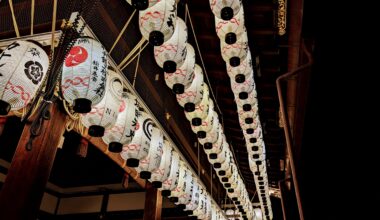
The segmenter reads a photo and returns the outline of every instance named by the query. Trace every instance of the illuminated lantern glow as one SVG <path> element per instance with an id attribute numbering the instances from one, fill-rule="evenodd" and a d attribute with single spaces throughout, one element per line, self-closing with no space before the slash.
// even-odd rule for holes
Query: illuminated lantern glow
<path id="1" fill-rule="evenodd" d="M 144 158 L 148 155 L 154 123 L 150 116 L 144 112 L 140 112 L 141 115 L 138 117 L 137 121 L 135 134 L 129 144 L 123 146 L 123 150 L 120 154 L 123 159 L 126 160 L 126 165 L 130 167 L 138 167 L 140 160 Z"/>
<path id="2" fill-rule="evenodd" d="M 227 177 L 231 176 L 232 170 L 234 166 L 236 166 L 233 162 L 233 157 L 231 153 L 231 151 L 230 151 L 226 153 L 228 153 L 228 155 L 223 163 L 220 164 L 220 166 L 215 167 L 215 163 L 214 166 L 214 168 L 218 176 L 218 177 L 222 178 L 223 177 Z"/>
<path id="3" fill-rule="evenodd" d="M 254 154 L 266 154 L 265 146 L 264 143 L 260 145 L 254 144 L 247 144 L 247 150 L 250 156 Z"/>
<path id="4" fill-rule="evenodd" d="M 178 183 L 175 189 L 173 189 L 170 196 L 169 197 L 171 202 L 175 203 L 177 204 L 181 195 L 184 194 L 186 183 L 187 185 L 187 180 L 186 178 L 188 174 L 189 171 L 183 161 L 180 161 L 179 168 L 179 174 Z"/>
<path id="5" fill-rule="evenodd" d="M 162 1 L 160 0 L 125 0 L 136 9 L 139 10 L 145 10 L 150 7 L 154 6 L 156 3 Z"/>
<path id="6" fill-rule="evenodd" d="M 243 130 L 244 130 L 248 129 L 245 127 L 253 127 L 255 130 L 260 122 L 258 114 L 258 108 L 257 103 L 253 105 L 251 105 L 251 109 L 249 111 L 245 111 L 240 107 L 238 107 L 238 110 L 239 122 Z"/>
<path id="7" fill-rule="evenodd" d="M 235 67 L 231 66 L 227 61 L 226 65 L 227 73 L 231 80 L 235 80 L 235 82 L 240 83 L 244 82 L 246 77 L 247 76 L 251 74 L 254 70 L 253 69 L 253 64 L 252 60 L 251 53 L 248 46 L 248 50 L 247 55 L 244 60 L 241 61 L 239 65 Z"/>
<path id="8" fill-rule="evenodd" d="M 233 170 L 232 174 L 230 178 L 224 178 L 222 177 L 223 180 L 226 180 L 221 182 L 225 183 L 224 184 L 224 187 L 227 188 L 232 188 L 232 184 L 235 183 L 237 183 L 237 179 L 240 178 L 239 175 L 239 173 L 237 169 L 236 170 L 236 166 L 232 167 L 233 169 Z"/>
<path id="9" fill-rule="evenodd" d="M 222 138 L 222 142 L 221 144 L 217 146 L 213 146 L 213 149 L 216 149 L 216 151 L 220 151 L 218 150 L 221 149 L 221 152 L 217 153 L 210 153 L 209 155 L 209 159 L 210 163 L 214 164 L 215 163 L 220 163 L 224 162 L 224 161 L 227 156 L 229 149 L 229 144 L 228 144 L 224 135 L 223 133 Z M 208 153 L 207 151 L 206 153 Z"/>
<path id="10" fill-rule="evenodd" d="M 100 103 L 104 96 L 107 82 L 108 63 L 107 62 L 107 52 L 100 42 L 88 37 L 83 37 L 76 39 L 63 64 L 61 87 L 62 93 L 64 98 L 69 104 L 73 106 L 73 110 L 78 113 L 86 113 L 90 112 L 92 107 Z"/>
<path id="11" fill-rule="evenodd" d="M 205 153 L 209 155 L 209 158 L 214 159 L 216 159 L 218 153 L 222 152 L 224 142 L 226 141 L 225 136 L 223 132 L 223 129 L 219 129 L 218 133 L 218 137 L 217 141 L 210 145 L 206 144 L 204 145 L 204 149 Z"/>
<path id="12" fill-rule="evenodd" d="M 170 173 L 168 178 L 163 182 L 162 183 L 162 187 L 160 188 L 162 196 L 170 196 L 172 191 L 176 188 L 178 184 L 180 172 L 179 174 L 180 160 L 178 153 L 173 150 L 172 151 L 172 158 L 170 168 Z"/>
<path id="13" fill-rule="evenodd" d="M 215 114 L 213 101 L 210 99 L 209 98 L 209 103 L 208 114 L 206 118 L 202 120 L 201 124 L 198 126 L 191 125 L 193 132 L 197 134 L 197 137 L 201 139 L 206 137 L 207 132 L 211 131 L 212 128 L 214 123 L 214 118 Z"/>
<path id="14" fill-rule="evenodd" d="M 180 106 L 184 107 L 185 112 L 192 112 L 195 110 L 195 106 L 202 100 L 203 94 L 203 84 L 204 86 L 203 77 L 203 72 L 200 66 L 196 64 L 195 66 L 194 73 L 194 78 L 189 88 L 186 89 L 184 93 L 175 95 Z"/>
<path id="15" fill-rule="evenodd" d="M 152 172 L 159 168 L 161 161 L 161 160 L 163 153 L 163 134 L 161 130 L 159 128 L 153 127 L 152 136 L 151 140 L 148 154 L 144 159 L 140 160 L 139 165 L 136 169 L 137 172 L 140 173 L 140 178 L 145 179 L 150 179 L 151 177 Z"/>
<path id="16" fill-rule="evenodd" d="M 212 147 L 213 143 L 214 143 L 218 140 L 220 127 L 222 125 L 220 125 L 217 113 L 214 110 L 214 119 L 213 125 L 211 131 L 206 133 L 206 137 L 204 138 L 198 138 L 199 143 L 202 144 L 205 150 L 213 148 Z"/>
<path id="17" fill-rule="evenodd" d="M 120 110 L 122 98 L 123 89 L 123 85 L 121 77 L 115 72 L 111 70 L 108 70 L 108 78 L 105 95 L 101 102 L 94 106 L 90 112 L 81 116 L 81 122 L 85 127 L 89 128 L 88 133 L 90 136 L 97 137 L 102 137 L 104 134 L 106 128 L 112 128 L 115 124 L 117 120 Z"/>
<path id="18" fill-rule="evenodd" d="M 110 152 L 121 153 L 123 145 L 129 144 L 134 135 L 136 127 L 137 119 L 140 114 L 138 102 L 135 96 L 129 93 L 124 92 L 119 110 L 119 114 L 116 121 L 115 125 L 111 128 L 106 130 L 104 135 L 102 138 L 105 143 L 110 147 L 108 148 Z"/>
<path id="19" fill-rule="evenodd" d="M 238 83 L 234 80 L 231 79 L 231 88 L 235 96 L 241 97 L 248 97 L 248 95 L 254 88 L 255 90 L 255 83 L 253 77 L 253 72 L 251 72 L 251 74 L 246 77 L 244 82 L 240 83 Z"/>
<path id="20" fill-rule="evenodd" d="M 49 60 L 48 56 L 41 46 L 36 43 L 29 41 L 24 41 L 20 40 L 12 43 L 0 54 L 0 115 L 7 115 L 11 110 L 13 111 L 18 110 L 27 106 L 35 96 L 38 89 L 46 77 L 49 64 Z"/>
<path id="21" fill-rule="evenodd" d="M 235 95 L 235 101 L 237 105 L 238 108 L 242 108 L 245 111 L 249 111 L 252 109 L 252 105 L 255 105 L 257 102 L 257 94 L 255 89 L 253 89 L 248 95 L 247 97 L 243 96 Z M 243 93 L 242 95 L 244 95 Z"/>
<path id="22" fill-rule="evenodd" d="M 188 121 L 189 120 L 193 126 L 200 126 L 202 123 L 202 119 L 206 118 L 209 110 L 210 101 L 212 102 L 209 97 L 209 90 L 207 84 L 204 83 L 203 86 L 202 101 L 195 105 L 195 107 L 194 111 L 190 112 L 185 111 L 185 115 Z"/>
<path id="23" fill-rule="evenodd" d="M 184 210 L 185 212 L 186 210 L 189 215 L 193 214 L 193 210 L 194 210 L 198 207 L 199 201 L 199 183 L 196 181 L 194 181 L 193 190 L 191 200 L 192 201 L 188 204 L 187 204 Z"/>
<path id="24" fill-rule="evenodd" d="M 177 12 L 176 8 L 177 8 L 175 0 L 164 0 L 166 1 L 161 1 L 157 3 L 153 6 L 144 10 L 139 10 L 139 25 L 140 31 L 143 37 L 150 42 L 153 46 L 159 46 L 170 39 L 174 32 L 176 23 Z"/>
<path id="25" fill-rule="evenodd" d="M 187 51 L 187 27 L 185 23 L 181 18 L 177 17 L 176 21 L 175 30 L 171 38 L 160 46 L 154 46 L 154 56 L 157 64 L 167 73 L 173 73 L 177 70 L 177 66 L 181 66 L 184 62 L 186 57 Z"/>
<path id="26" fill-rule="evenodd" d="M 230 64 L 231 66 L 236 67 L 240 65 L 241 61 L 245 59 L 247 55 L 248 51 L 248 39 L 246 30 L 245 30 L 241 37 L 241 39 L 233 44 L 226 44 L 225 42 L 221 41 L 221 51 L 222 57 L 225 62 Z"/>
<path id="27" fill-rule="evenodd" d="M 182 189 L 179 193 L 178 198 L 178 202 L 175 204 L 181 209 L 185 209 L 187 204 L 189 204 L 191 201 L 194 184 L 194 179 L 193 179 L 191 171 L 186 167 L 185 166 L 186 171 L 184 174 L 184 186 L 183 184 Z"/>
<path id="28" fill-rule="evenodd" d="M 233 18 L 241 9 L 242 7 L 241 0 L 209 0 L 210 6 L 212 11 L 215 16 L 224 20 L 229 20 Z"/>
<path id="29" fill-rule="evenodd" d="M 186 57 L 184 62 L 179 68 L 178 67 L 174 73 L 169 73 L 165 72 L 164 74 L 166 85 L 172 89 L 175 94 L 181 94 L 190 86 L 192 81 L 194 77 L 195 61 L 195 53 L 194 49 L 190 44 L 186 44 Z"/>
<path id="30" fill-rule="evenodd" d="M 257 139 L 262 137 L 262 131 L 260 123 L 255 130 L 254 128 L 254 130 L 250 128 L 246 130 L 243 130 L 243 134 L 246 140 L 251 140 L 251 138 L 255 138 Z"/>
<path id="31" fill-rule="evenodd" d="M 205 189 L 201 186 L 199 186 L 199 200 L 198 207 L 194 210 L 193 211 L 192 216 L 200 216 L 203 212 L 205 208 L 206 202 L 206 197 L 205 199 L 206 193 Z"/>
<path id="32" fill-rule="evenodd" d="M 224 42 L 228 44 L 232 44 L 234 43 L 239 39 L 245 28 L 244 23 L 244 12 L 243 8 L 241 8 L 238 13 L 234 17 L 229 20 L 224 20 L 217 17 L 215 17 L 215 27 L 217 35 L 221 41 L 226 41 Z"/>
<path id="33" fill-rule="evenodd" d="M 198 219 L 209 219 L 211 214 L 211 207 L 210 196 L 207 194 L 206 193 L 205 200 L 205 205 L 203 211 L 199 216 L 198 214 Z"/>
<path id="34" fill-rule="evenodd" d="M 170 174 L 171 163 L 173 154 L 173 149 L 168 141 L 164 140 L 163 151 L 162 157 L 158 168 L 152 172 L 151 177 L 149 180 L 154 188 L 161 188 L 162 186 L 162 182 L 168 179 Z"/>

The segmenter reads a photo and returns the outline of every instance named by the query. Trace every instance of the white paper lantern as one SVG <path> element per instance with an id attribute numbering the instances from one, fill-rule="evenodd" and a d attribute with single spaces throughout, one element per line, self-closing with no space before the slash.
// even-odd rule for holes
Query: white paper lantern
<path id="1" fill-rule="evenodd" d="M 108 78 L 105 95 L 101 102 L 94 106 L 90 112 L 81 116 L 81 121 L 85 127 L 89 128 L 88 133 L 90 136 L 97 137 L 101 137 L 104 135 L 105 129 L 113 127 L 117 120 L 117 118 L 121 109 L 121 104 L 123 88 L 122 78 L 115 72 L 111 70 L 108 70 Z"/>
<path id="2" fill-rule="evenodd" d="M 199 201 L 199 184 L 195 179 L 194 181 L 193 190 L 191 200 L 189 204 L 187 204 L 184 210 L 188 212 L 186 213 L 190 215 L 193 214 L 193 210 L 194 210 L 198 207 Z"/>
<path id="3" fill-rule="evenodd" d="M 228 44 L 232 44 L 234 43 L 239 39 L 240 39 L 241 35 L 244 31 L 245 27 L 244 23 L 244 11 L 242 7 L 237 14 L 232 18 L 229 20 L 224 20 L 217 17 L 215 17 L 215 27 L 217 35 L 221 41 L 226 41 L 224 42 Z"/>
<path id="4" fill-rule="evenodd" d="M 217 141 L 211 144 L 212 143 L 205 143 L 204 146 L 204 150 L 206 154 L 208 154 L 210 159 L 216 159 L 217 155 L 218 154 L 222 151 L 223 147 L 223 145 L 226 140 L 225 136 L 223 132 L 223 129 L 219 129 L 218 133 L 218 137 Z M 210 156 L 211 153 L 212 156 Z"/>
<path id="5" fill-rule="evenodd" d="M 213 146 L 214 149 L 218 149 L 216 150 L 219 151 L 218 148 L 220 149 L 221 147 L 221 152 L 217 153 L 210 153 L 209 155 L 209 159 L 210 163 L 214 164 L 215 163 L 223 163 L 225 159 L 228 155 L 230 150 L 229 149 L 229 145 L 223 133 L 222 138 L 223 136 L 221 146 L 222 147 L 218 146 Z"/>
<path id="6" fill-rule="evenodd" d="M 217 174 L 220 179 L 224 177 L 230 177 L 233 171 L 236 166 L 234 163 L 233 155 L 232 155 L 231 151 L 230 151 L 226 153 L 228 154 L 224 162 L 220 163 L 220 167 L 217 163 L 218 167 L 217 165 L 216 167 L 214 163 L 214 168 Z M 226 182 L 224 181 L 223 181 L 221 182 Z"/>
<path id="7" fill-rule="evenodd" d="M 204 147 L 204 149 L 210 149 L 212 148 L 212 144 L 216 142 L 218 140 L 219 130 L 221 125 L 220 125 L 217 113 L 214 110 L 214 121 L 213 126 L 210 132 L 206 133 L 206 137 L 201 139 L 198 139 L 199 143 L 203 145 Z"/>
<path id="8" fill-rule="evenodd" d="M 178 203 L 179 199 L 180 196 L 184 194 L 186 183 L 187 185 L 187 181 L 186 177 L 188 176 L 189 171 L 186 166 L 186 164 L 182 161 L 180 161 L 179 166 L 179 174 L 178 183 L 175 189 L 172 190 L 170 197 L 170 201 L 176 203 Z"/>
<path id="9" fill-rule="evenodd" d="M 176 71 L 177 67 L 181 66 L 184 62 L 186 57 L 187 51 L 187 27 L 185 23 L 181 18 L 177 17 L 176 21 L 175 30 L 173 34 L 170 39 L 161 45 L 154 47 L 154 55 L 156 62 L 165 72 L 169 73 L 173 73 Z"/>
<path id="10" fill-rule="evenodd" d="M 106 130 L 104 135 L 102 138 L 105 143 L 109 145 L 109 151 L 114 152 L 121 153 L 123 145 L 129 144 L 135 134 L 137 119 L 140 115 L 139 106 L 136 97 L 129 93 L 123 93 L 123 96 L 119 111 L 120 111 L 115 124 L 112 128 Z"/>
<path id="11" fill-rule="evenodd" d="M 193 126 L 200 126 L 202 122 L 202 119 L 206 118 L 209 110 L 210 100 L 212 103 L 212 101 L 209 97 L 209 90 L 207 84 L 204 83 L 203 86 L 202 101 L 195 105 L 195 110 L 190 112 L 185 111 L 185 115 L 188 121 L 189 120 Z"/>
<path id="12" fill-rule="evenodd" d="M 173 153 L 173 149 L 171 145 L 168 141 L 164 140 L 163 152 L 159 167 L 157 169 L 152 172 L 151 177 L 149 180 L 154 188 L 161 188 L 162 186 L 162 182 L 168 179 L 169 178 L 171 165 Z"/>
<path id="13" fill-rule="evenodd" d="M 63 96 L 66 101 L 73 106 L 74 111 L 80 113 L 87 113 L 91 111 L 91 107 L 96 105 L 104 98 L 107 81 L 107 71 L 108 66 L 107 59 L 107 53 L 104 47 L 97 41 L 88 37 L 82 37 L 77 39 L 67 56 L 63 64 L 61 87 Z"/>
<path id="14" fill-rule="evenodd" d="M 203 78 L 203 73 L 202 68 L 198 65 L 196 63 L 194 71 L 194 78 L 189 88 L 186 89 L 184 93 L 176 95 L 179 105 L 183 107 L 186 112 L 191 112 L 195 110 L 195 106 L 201 101 L 203 94 L 203 87 L 204 83 Z"/>
<path id="15" fill-rule="evenodd" d="M 141 160 L 140 159 L 139 165 L 136 169 L 136 171 L 140 174 L 140 178 L 145 179 L 150 179 L 151 177 L 152 172 L 159 168 L 161 160 L 163 153 L 163 134 L 161 130 L 159 128 L 153 127 L 152 135 L 148 154 L 146 157 Z"/>
<path id="16" fill-rule="evenodd" d="M 245 111 L 249 111 L 252 109 L 252 105 L 258 104 L 257 103 L 257 97 L 256 99 L 257 94 L 255 89 L 248 93 L 248 97 L 242 96 L 244 95 L 240 96 L 239 95 L 235 96 L 235 101 L 238 108 L 238 109 L 241 108 Z"/>
<path id="17" fill-rule="evenodd" d="M 199 202 L 198 207 L 194 210 L 192 215 L 195 216 L 199 216 L 204 213 L 205 206 L 206 204 L 206 200 L 205 195 L 206 197 L 206 191 L 203 186 L 199 186 Z"/>
<path id="18" fill-rule="evenodd" d="M 153 6 L 139 12 L 139 26 L 142 36 L 155 46 L 159 46 L 170 39 L 174 32 L 176 23 L 177 12 L 176 8 L 177 8 L 175 0 L 164 0 L 166 1 L 161 1 L 157 3 Z"/>
<path id="19" fill-rule="evenodd" d="M 178 153 L 173 150 L 172 151 L 172 158 L 170 167 L 170 171 L 169 178 L 168 178 L 162 183 L 162 187 L 159 189 L 162 190 L 162 196 L 169 196 L 171 195 L 171 191 L 173 190 L 177 187 L 179 179 L 179 173 L 180 159 Z"/>
<path id="20" fill-rule="evenodd" d="M 183 64 L 182 64 L 179 68 L 177 64 L 177 70 L 173 73 L 168 73 L 166 72 L 164 73 L 166 85 L 172 89 L 175 94 L 182 94 L 186 88 L 187 89 L 190 86 L 192 81 L 194 77 L 195 61 L 195 53 L 194 49 L 191 45 L 187 43 L 186 46 L 186 56 Z"/>
<path id="21" fill-rule="evenodd" d="M 235 82 L 240 83 L 244 82 L 246 77 L 254 71 L 253 69 L 253 65 L 252 60 L 251 53 L 248 46 L 248 48 L 247 55 L 244 60 L 241 61 L 239 65 L 235 67 L 231 66 L 228 62 L 226 63 L 227 73 L 231 79 L 231 80 L 235 80 Z"/>
<path id="22" fill-rule="evenodd" d="M 207 117 L 201 120 L 201 124 L 198 126 L 191 125 L 193 126 L 191 126 L 194 133 L 196 133 L 198 138 L 201 139 L 206 137 L 207 132 L 211 131 L 212 127 L 213 127 L 215 114 L 213 113 L 217 113 L 214 110 L 214 105 L 212 99 L 209 98 L 209 105 Z"/>
<path id="23" fill-rule="evenodd" d="M 178 202 L 176 202 L 176 205 L 181 209 L 185 209 L 187 204 L 188 204 L 191 202 L 191 198 L 193 190 L 194 184 L 194 180 L 191 172 L 186 166 L 185 168 L 186 172 L 184 174 L 184 178 L 183 176 L 184 182 L 182 189 L 179 193 L 177 197 L 178 197 Z"/>
<path id="24" fill-rule="evenodd" d="M 251 140 L 251 138 L 255 138 L 257 139 L 262 137 L 262 132 L 261 125 L 259 124 L 256 129 L 252 130 L 252 129 L 243 130 L 243 134 L 246 140 Z"/>
<path id="25" fill-rule="evenodd" d="M 126 0 L 128 3 L 138 10 L 144 10 L 150 7 L 151 7 L 156 4 L 156 3 L 162 1 L 160 0 Z"/>
<path id="26" fill-rule="evenodd" d="M 148 155 L 154 123 L 150 116 L 146 112 L 141 112 L 141 114 L 137 120 L 136 129 L 134 137 L 128 145 L 124 145 L 121 153 L 121 157 L 126 161 L 126 165 L 130 167 L 136 167 L 139 165 L 139 161 Z"/>
<path id="27" fill-rule="evenodd" d="M 211 206 L 210 195 L 207 194 L 205 197 L 205 204 L 203 212 L 199 215 L 198 214 L 198 219 L 209 219 L 211 216 Z"/>
<path id="28" fill-rule="evenodd" d="M 253 104 L 255 105 L 250 105 L 251 107 L 252 108 L 248 111 L 244 111 L 244 109 L 240 107 L 238 107 L 238 110 L 239 122 L 243 130 L 245 130 L 249 127 L 251 127 L 254 129 L 256 129 L 260 122 L 258 114 L 258 108 L 257 104 Z"/>
<path id="29" fill-rule="evenodd" d="M 253 72 L 247 76 L 246 78 L 245 76 L 245 81 L 240 83 L 237 83 L 235 80 L 231 79 L 231 88 L 236 98 L 237 96 L 240 98 L 248 97 L 248 95 L 254 88 L 255 90 L 255 84 L 253 76 Z"/>
<path id="30" fill-rule="evenodd" d="M 240 40 L 236 42 L 233 44 L 228 44 L 223 41 L 221 41 L 221 51 L 222 57 L 227 64 L 228 62 L 231 66 L 235 67 L 240 65 L 241 61 L 245 59 L 247 55 L 248 51 L 248 38 L 246 30 L 242 33 Z"/>
<path id="31" fill-rule="evenodd" d="M 49 64 L 49 60 L 48 56 L 42 47 L 33 42 L 19 40 L 21 41 L 16 41 L 9 45 L 0 55 L 0 115 L 7 115 L 10 110 L 18 110 L 27 106 L 35 96 L 38 89 L 46 77 Z"/>
<path id="32" fill-rule="evenodd" d="M 229 20 L 233 18 L 233 16 L 237 14 L 242 7 L 241 0 L 209 0 L 211 9 L 215 16 L 224 20 Z"/>

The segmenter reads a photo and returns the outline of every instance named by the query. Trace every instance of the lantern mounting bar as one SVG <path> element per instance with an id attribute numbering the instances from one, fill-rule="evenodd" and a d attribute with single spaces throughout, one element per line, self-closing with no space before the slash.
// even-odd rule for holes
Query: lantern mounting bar
<path id="1" fill-rule="evenodd" d="M 28 35 L 22 36 L 18 38 L 10 38 L 2 40 L 0 40 L 0 49 L 3 50 L 12 43 L 17 40 L 31 40 L 35 41 L 39 43 L 43 46 L 47 46 L 51 45 L 51 40 L 52 32 L 44 32 L 46 33 L 41 33 L 32 35 Z M 60 30 L 54 32 L 54 42 L 55 48 L 58 44 L 58 42 L 62 34 L 62 31 Z"/>
<path id="2" fill-rule="evenodd" d="M 120 69 L 118 68 L 116 63 L 110 55 L 108 53 L 108 60 L 109 66 L 110 66 L 122 77 L 124 84 L 130 92 L 134 95 L 135 95 L 138 100 L 140 105 L 146 113 L 148 113 L 157 127 L 162 130 L 163 133 L 165 138 L 169 141 L 173 148 L 179 155 L 182 161 L 184 161 L 189 169 L 190 169 L 193 175 L 198 177 L 198 182 L 207 192 L 207 188 L 206 185 L 202 182 L 200 178 L 195 171 L 189 164 L 182 153 L 174 143 L 174 142 L 158 120 L 149 108 L 145 103 L 141 97 L 129 81 Z M 99 41 L 100 42 L 94 32 L 90 29 L 88 25 L 86 25 L 83 30 L 83 35 L 91 37 Z M 81 26 L 86 24 L 85 20 L 81 17 L 80 16 L 78 27 L 82 27 Z M 213 203 L 220 207 L 219 205 L 209 193 L 209 196 Z M 73 21 L 72 18 L 75 18 L 77 12 L 73 12 L 71 16 L 70 21 Z"/>

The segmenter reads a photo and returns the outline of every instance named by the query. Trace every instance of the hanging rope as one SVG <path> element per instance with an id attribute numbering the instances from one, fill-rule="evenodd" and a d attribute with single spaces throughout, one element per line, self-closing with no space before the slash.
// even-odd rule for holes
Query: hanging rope
<path id="1" fill-rule="evenodd" d="M 17 38 L 21 37 L 20 36 L 20 35 L 17 22 L 16 19 L 16 17 L 14 11 L 13 2 L 12 0 L 8 0 L 12 16 L 12 18 L 14 29 L 16 33 Z"/>
<path id="2" fill-rule="evenodd" d="M 134 76 L 132 85 L 133 87 L 134 88 L 135 88 L 135 84 L 137 76 L 139 64 L 140 56 L 141 52 L 141 48 L 140 46 L 140 51 L 139 51 L 136 64 Z"/>
<path id="3" fill-rule="evenodd" d="M 189 20 L 192 31 L 195 41 L 196 45 L 199 55 L 202 65 L 203 69 L 205 73 L 204 75 L 205 75 L 207 81 L 209 86 L 210 86 L 210 91 L 212 96 L 214 100 L 214 104 L 215 104 L 222 118 L 223 118 L 223 114 L 218 104 L 215 96 L 211 87 L 211 85 L 210 81 L 208 77 L 207 70 L 206 70 L 202 55 L 200 49 L 197 39 L 196 35 L 192 21 L 190 13 L 188 7 L 187 3 L 185 7 L 186 12 L 186 16 L 190 17 L 189 18 L 188 20 Z"/>
<path id="4" fill-rule="evenodd" d="M 136 11 L 135 9 L 125 24 L 118 36 L 112 46 L 109 52 L 109 54 L 111 54 L 114 48 L 120 39 L 121 37 L 124 33 L 133 17 Z"/>
<path id="5" fill-rule="evenodd" d="M 142 46 L 140 51 L 138 52 L 140 53 L 135 54 L 123 67 L 122 66 L 120 70 L 122 70 L 126 68 L 137 56 L 140 56 L 140 54 L 145 48 L 145 47 L 150 43 L 146 41 L 144 45 Z"/>
<path id="6" fill-rule="evenodd" d="M 31 35 L 35 34 L 33 33 L 34 29 L 33 31 L 34 27 L 34 21 L 35 5 L 35 0 L 32 0 L 31 3 L 31 30 L 30 35 Z"/>
<path id="7" fill-rule="evenodd" d="M 200 151 L 199 142 L 197 142 L 197 162 L 198 174 L 199 179 L 200 177 Z"/>
<path id="8" fill-rule="evenodd" d="M 118 67 L 120 70 L 122 66 L 123 67 L 125 63 L 127 63 L 130 59 L 139 49 L 146 41 L 143 37 L 136 45 L 126 56 L 117 67 Z"/>

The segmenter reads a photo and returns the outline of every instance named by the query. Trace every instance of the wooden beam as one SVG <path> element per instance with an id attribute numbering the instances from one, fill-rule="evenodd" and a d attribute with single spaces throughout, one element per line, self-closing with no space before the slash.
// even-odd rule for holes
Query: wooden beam
<path id="1" fill-rule="evenodd" d="M 144 214 L 143 220 L 161 220 L 162 200 L 162 196 L 160 191 L 155 188 L 153 188 L 151 184 L 147 184 L 146 191 Z"/>
<path id="2" fill-rule="evenodd" d="M 29 140 L 30 130 L 31 123 L 26 124 L 20 139 L 4 184 L 0 193 L 0 219 L 10 219 L 19 220 L 36 219 L 39 211 L 40 205 L 55 157 L 57 146 L 65 128 L 65 115 L 59 111 L 57 104 L 53 104 L 50 109 L 51 119 L 45 122 L 43 126 L 41 135 L 35 138 L 33 142 L 33 148 L 29 151 L 25 148 Z"/>

